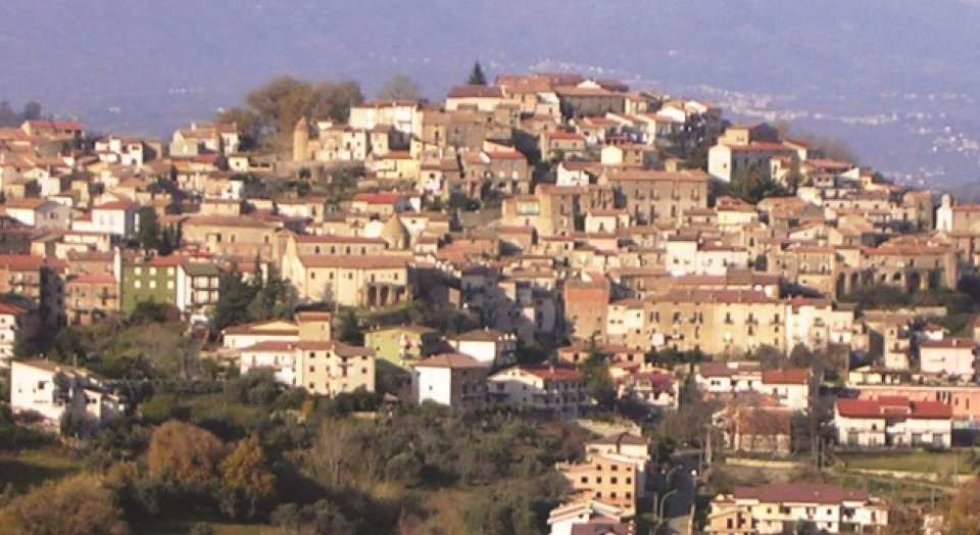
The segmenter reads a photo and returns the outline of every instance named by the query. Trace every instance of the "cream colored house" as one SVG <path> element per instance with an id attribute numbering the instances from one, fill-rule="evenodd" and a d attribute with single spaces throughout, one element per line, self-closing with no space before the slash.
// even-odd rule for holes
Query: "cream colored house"
<path id="1" fill-rule="evenodd" d="M 938 449 L 951 448 L 953 412 L 949 405 L 936 401 L 912 401 L 903 397 L 881 397 L 875 400 L 857 399 L 839 399 L 836 404 L 834 421 L 838 441 L 842 446 L 853 447 L 926 447 Z"/>
<path id="2" fill-rule="evenodd" d="M 297 343 L 294 356 L 296 385 L 305 389 L 312 394 L 333 397 L 339 394 L 363 390 L 370 392 L 375 391 L 375 358 L 373 350 L 331 341 L 301 341 Z"/>
<path id="3" fill-rule="evenodd" d="M 354 307 L 384 307 L 406 302 L 411 299 L 411 288 L 408 268 L 409 258 L 401 255 L 315 255 L 298 255 L 291 271 L 285 274 L 296 288 L 300 299 L 313 302 L 324 301 Z"/>
<path id="4" fill-rule="evenodd" d="M 518 365 L 498 371 L 488 378 L 488 395 L 494 402 L 511 406 L 558 414 L 565 417 L 575 417 L 582 413 L 591 403 L 582 374 L 575 367 L 547 365 Z"/>
<path id="5" fill-rule="evenodd" d="M 830 485 L 805 483 L 774 483 L 757 487 L 737 487 L 732 494 L 720 494 L 712 500 L 705 532 L 712 535 L 777 535 L 792 530 L 801 522 L 811 524 L 818 532 L 831 534 L 844 533 L 865 533 L 886 534 L 889 522 L 889 508 L 887 504 L 862 490 L 850 490 Z"/>

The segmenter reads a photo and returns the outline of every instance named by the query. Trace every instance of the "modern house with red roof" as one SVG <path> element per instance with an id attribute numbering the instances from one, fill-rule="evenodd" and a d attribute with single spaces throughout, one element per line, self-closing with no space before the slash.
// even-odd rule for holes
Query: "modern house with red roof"
<path id="1" fill-rule="evenodd" d="M 544 365 L 518 365 L 498 371 L 488 378 L 488 393 L 491 400 L 504 405 L 558 414 L 567 417 L 575 417 L 581 414 L 591 403 L 583 375 L 574 366 Z"/>
<path id="2" fill-rule="evenodd" d="M 445 104 L 446 110 L 453 111 L 463 109 L 474 109 L 480 111 L 489 112 L 494 110 L 506 99 L 500 87 L 494 86 L 487 86 L 467 85 L 452 88 L 448 94 Z"/>
<path id="3" fill-rule="evenodd" d="M 851 447 L 926 447 L 938 449 L 949 449 L 952 444 L 953 413 L 949 405 L 936 401 L 910 401 L 907 397 L 881 397 L 875 400 L 863 399 L 839 399 L 836 404 L 834 421 L 839 445 Z"/>
<path id="4" fill-rule="evenodd" d="M 801 523 L 810 524 L 820 533 L 886 533 L 889 522 L 889 509 L 886 503 L 862 490 L 852 490 L 824 484 L 800 483 L 774 483 L 756 487 L 737 487 L 732 494 L 722 494 L 713 498 L 704 533 L 715 535 L 737 535 L 780 534 L 792 531 Z"/>
<path id="5" fill-rule="evenodd" d="M 809 400 L 812 388 L 812 372 L 807 369 L 762 370 L 757 362 L 732 362 L 709 362 L 701 365 L 695 378 L 696 383 L 709 397 L 728 398 L 739 394 L 754 393 L 766 395 L 783 406 L 796 410 L 805 410 L 809 405 Z"/>

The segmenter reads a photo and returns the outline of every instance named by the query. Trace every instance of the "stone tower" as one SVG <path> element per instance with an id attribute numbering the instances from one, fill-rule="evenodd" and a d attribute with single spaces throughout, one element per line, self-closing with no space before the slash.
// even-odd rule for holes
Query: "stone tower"
<path id="1" fill-rule="evenodd" d="M 310 138 L 310 131 L 308 122 L 305 117 L 301 117 L 298 121 L 293 132 L 293 162 L 304 162 L 308 160 L 308 150 Z"/>

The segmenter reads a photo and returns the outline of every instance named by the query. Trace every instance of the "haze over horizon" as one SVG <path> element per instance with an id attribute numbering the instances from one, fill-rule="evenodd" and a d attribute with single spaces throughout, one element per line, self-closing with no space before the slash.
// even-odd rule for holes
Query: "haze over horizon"
<path id="1" fill-rule="evenodd" d="M 383 0 L 365 0 L 357 3 L 308 0 L 173 0 L 165 4 L 140 0 L 97 0 L 82 7 L 69 0 L 7 0 L 0 7 L 0 97 L 17 107 L 30 98 L 42 103 L 47 113 L 81 118 L 90 129 L 162 136 L 191 120 L 209 119 L 218 108 L 234 106 L 250 90 L 281 74 L 315 80 L 358 79 L 369 97 L 388 77 L 401 72 L 416 80 L 430 98 L 440 99 L 451 86 L 462 82 L 474 60 L 480 60 L 492 78 L 500 73 L 539 70 L 573 71 L 622 79 L 633 86 L 710 99 L 724 106 L 730 119 L 791 120 L 816 133 L 844 138 L 866 163 L 900 179 L 955 185 L 980 179 L 980 119 L 974 111 L 980 88 L 980 3 L 966 0 L 948 0 L 926 3 L 909 0 L 821 0 L 804 3 L 757 0 L 644 1 L 542 0 L 533 3 L 427 0 L 410 5 Z"/>

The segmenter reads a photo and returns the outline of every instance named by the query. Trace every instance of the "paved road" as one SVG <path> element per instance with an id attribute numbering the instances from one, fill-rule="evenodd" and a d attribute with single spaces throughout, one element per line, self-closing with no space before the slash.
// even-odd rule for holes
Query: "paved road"
<path id="1" fill-rule="evenodd" d="M 690 532 L 689 522 L 691 509 L 696 497 L 696 479 L 692 473 L 698 466 L 698 458 L 697 453 L 692 454 L 686 452 L 674 455 L 674 467 L 671 472 L 658 477 L 655 484 L 658 491 L 658 501 L 670 490 L 678 491 L 669 495 L 663 505 L 667 523 L 658 530 L 657 535 L 671 534 L 686 535 Z M 669 474 L 670 478 L 669 485 L 664 476 Z"/>

